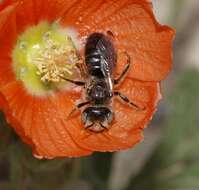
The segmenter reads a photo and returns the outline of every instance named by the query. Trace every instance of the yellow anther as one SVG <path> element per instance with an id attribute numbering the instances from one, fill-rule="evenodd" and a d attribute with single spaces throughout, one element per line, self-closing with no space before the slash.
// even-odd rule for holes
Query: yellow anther
<path id="1" fill-rule="evenodd" d="M 70 42 L 70 46 L 67 44 L 60 44 L 50 39 L 46 39 L 46 43 L 45 43 L 44 47 L 34 47 L 39 49 L 38 50 L 34 52 L 31 57 L 31 61 L 37 68 L 38 69 L 37 74 L 41 76 L 41 80 L 44 82 L 59 82 L 63 80 L 59 77 L 61 76 L 63 77 L 68 75 L 72 75 L 73 73 L 72 71 L 76 64 L 78 60 L 78 57 L 75 49 L 73 45 L 72 46 L 72 41 Z"/>
<path id="2" fill-rule="evenodd" d="M 80 51 L 79 41 L 76 37 L 75 31 L 71 32 L 68 28 L 64 28 L 56 22 L 56 23 L 41 22 L 34 26 L 29 27 L 18 37 L 17 42 L 12 52 L 13 70 L 16 76 L 16 79 L 22 81 L 25 87 L 29 93 L 35 95 L 42 96 L 50 94 L 55 91 L 61 90 L 65 90 L 69 84 L 62 78 L 68 78 L 72 79 L 78 75 L 78 71 L 77 67 L 79 60 L 78 52 Z"/>

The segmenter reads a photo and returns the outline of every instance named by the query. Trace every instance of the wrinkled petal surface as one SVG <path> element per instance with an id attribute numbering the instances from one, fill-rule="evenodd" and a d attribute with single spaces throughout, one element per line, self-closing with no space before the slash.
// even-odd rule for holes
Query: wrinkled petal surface
<path id="1" fill-rule="evenodd" d="M 94 32 L 102 32 L 106 34 L 110 34 L 115 44 L 118 54 L 119 62 L 117 70 L 120 71 L 125 63 L 124 57 L 122 55 L 125 51 L 130 55 L 133 63 L 129 73 L 129 77 L 140 80 L 147 81 L 160 81 L 167 75 L 171 68 L 172 60 L 172 43 L 175 31 L 167 26 L 162 26 L 158 24 L 153 15 L 149 1 L 141 0 L 106 1 L 102 0 L 95 1 L 89 0 L 80 0 L 75 6 L 65 13 L 64 17 L 62 20 L 64 26 L 70 26 L 73 28 L 78 30 L 83 45 L 87 36 Z"/>
<path id="2" fill-rule="evenodd" d="M 47 98 L 43 98 L 33 97 L 30 95 L 28 95 L 20 82 L 14 82 L 5 86 L 0 90 L 6 99 L 9 107 L 12 112 L 12 116 L 8 115 L 8 121 L 12 120 L 13 118 L 20 123 L 20 127 L 14 123 L 13 122 L 13 126 L 19 134 L 21 138 L 25 140 L 30 138 L 35 148 L 35 153 L 37 156 L 41 155 L 47 158 L 52 158 L 56 156 L 62 157 L 63 156 L 67 156 L 71 157 L 87 155 L 91 152 L 78 146 L 75 142 L 73 138 L 68 131 L 70 130 L 70 123 L 64 123 L 64 121 L 71 110 L 72 102 L 68 97 L 68 102 L 60 101 L 69 94 L 59 93 L 53 96 Z M 61 112 L 58 107 L 61 102 L 65 108 L 65 112 Z"/>
<path id="3" fill-rule="evenodd" d="M 158 83 L 150 82 L 145 83 L 130 79 L 128 79 L 123 82 L 123 84 L 117 89 L 125 95 L 132 101 L 141 108 L 145 107 L 145 110 L 136 110 L 136 108 L 131 107 L 123 102 L 118 98 L 115 97 L 113 105 L 115 113 L 114 121 L 110 128 L 107 132 L 97 134 L 84 130 L 81 122 L 81 118 L 79 114 L 71 120 L 72 124 L 70 125 L 72 134 L 77 143 L 85 148 L 95 151 L 114 151 L 128 148 L 141 140 L 142 140 L 142 130 L 150 120 L 156 108 L 157 102 L 161 99 L 160 91 Z M 76 128 L 79 128 L 78 133 L 76 132 Z"/>
<path id="4" fill-rule="evenodd" d="M 14 9 L 16 8 L 13 6 L 8 6 L 8 7 L 1 11 L 0 14 L 0 58 L 0 85 L 2 85 L 11 81 L 15 78 L 11 68 L 12 68 L 11 63 L 12 65 L 11 56 L 11 52 L 14 46 L 14 44 L 16 41 L 16 19 Z"/>
<path id="5" fill-rule="evenodd" d="M 172 57 L 172 43 L 174 32 L 171 28 L 158 24 L 153 15 L 152 10 L 151 0 L 125 0 L 121 1 L 115 0 L 45 0 L 5 0 L 0 6 L 0 110 L 4 111 L 8 121 L 22 139 L 25 142 L 31 146 L 35 156 L 47 158 L 62 157 L 75 157 L 88 155 L 95 151 L 114 151 L 129 148 L 143 139 L 142 132 L 150 120 L 161 97 L 159 83 L 168 73 L 171 67 Z M 92 133 L 84 129 L 81 119 L 81 112 L 77 112 L 75 116 L 69 119 L 67 117 L 78 101 L 84 101 L 81 90 L 71 86 L 70 90 L 58 91 L 50 95 L 43 97 L 34 96 L 29 94 L 21 82 L 16 80 L 12 67 L 12 50 L 16 43 L 18 36 L 30 26 L 35 25 L 45 20 L 51 23 L 59 20 L 64 27 L 76 31 L 82 45 L 81 54 L 84 54 L 84 47 L 86 38 L 93 32 L 101 32 L 110 36 L 117 50 L 118 55 L 117 74 L 121 73 L 126 62 L 125 52 L 131 56 L 131 66 L 126 78 L 116 89 L 124 94 L 135 104 L 144 109 L 138 110 L 125 104 L 119 98 L 114 97 L 112 105 L 115 113 L 113 122 L 108 131 L 101 133 Z"/>
<path id="6" fill-rule="evenodd" d="M 78 156 L 87 155 L 94 151 L 114 151 L 128 148 L 141 140 L 142 140 L 142 130 L 151 118 L 157 103 L 160 98 L 159 87 L 158 83 L 150 82 L 142 83 L 144 82 L 135 81 L 131 79 L 127 79 L 118 89 L 137 105 L 141 107 L 145 107 L 145 110 L 137 110 L 126 105 L 118 99 L 114 100 L 115 118 L 113 124 L 107 132 L 96 134 L 85 130 L 81 120 L 81 112 L 77 113 L 72 119 L 68 120 L 67 117 L 71 110 L 75 106 L 75 102 L 81 98 L 81 92 L 64 92 L 56 94 L 47 98 L 43 98 L 33 97 L 27 94 L 20 83 L 18 82 L 11 83 L 2 88 L 1 91 L 6 98 L 10 108 L 12 111 L 12 117 L 21 124 L 21 128 L 16 128 L 15 124 L 13 125 L 17 131 L 20 131 L 19 135 L 25 140 L 31 138 L 35 149 L 35 154 L 49 158 L 57 156 Z"/>

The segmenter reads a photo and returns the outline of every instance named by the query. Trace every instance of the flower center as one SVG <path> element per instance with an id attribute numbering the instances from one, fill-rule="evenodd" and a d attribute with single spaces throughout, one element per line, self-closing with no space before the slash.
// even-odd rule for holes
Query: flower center
<path id="1" fill-rule="evenodd" d="M 70 78 L 74 78 L 76 71 L 76 64 L 79 60 L 76 47 L 71 36 L 57 24 L 53 24 L 51 25 L 45 22 L 42 22 L 36 26 L 30 27 L 19 37 L 12 56 L 13 60 L 13 69 L 16 75 L 17 79 L 23 81 L 26 88 L 29 92 L 38 95 L 42 95 L 47 92 L 52 91 L 56 89 L 66 87 L 64 86 L 68 83 L 62 79 L 63 77 Z"/>
<path id="2" fill-rule="evenodd" d="M 31 61 L 37 68 L 38 69 L 37 74 L 41 76 L 41 81 L 46 82 L 59 82 L 63 79 L 59 78 L 68 75 L 72 75 L 72 69 L 74 68 L 75 64 L 78 60 L 76 52 L 72 44 L 72 41 L 69 37 L 68 42 L 72 45 L 68 47 L 66 44 L 61 44 L 56 42 L 51 39 L 46 39 L 46 43 L 45 43 L 44 47 L 36 46 L 37 47 L 33 47 L 37 50 L 32 54 Z"/>

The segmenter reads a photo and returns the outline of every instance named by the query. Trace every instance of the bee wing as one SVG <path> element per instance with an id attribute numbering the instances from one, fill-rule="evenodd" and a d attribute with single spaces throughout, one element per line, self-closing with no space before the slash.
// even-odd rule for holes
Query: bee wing
<path id="1" fill-rule="evenodd" d="M 110 88 L 111 92 L 113 89 L 113 82 L 112 78 L 113 80 L 112 73 L 110 71 L 110 69 L 109 69 L 107 61 L 103 58 L 102 61 L 103 59 L 102 64 L 102 68 L 101 69 L 105 77 L 106 83 L 107 83 L 109 88 Z"/>
<path id="2" fill-rule="evenodd" d="M 104 75 L 106 81 L 108 85 L 111 90 L 113 89 L 113 70 L 115 59 L 114 61 L 115 55 L 111 52 L 115 52 L 113 50 L 113 47 L 111 43 L 108 43 L 108 46 L 106 42 L 104 44 L 104 40 L 99 40 L 97 44 L 97 48 L 100 52 L 101 56 L 101 70 Z"/>

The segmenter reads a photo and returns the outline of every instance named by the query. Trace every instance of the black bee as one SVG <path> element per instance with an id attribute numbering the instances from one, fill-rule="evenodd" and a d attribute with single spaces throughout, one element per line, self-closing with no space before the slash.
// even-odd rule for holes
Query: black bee
<path id="1" fill-rule="evenodd" d="M 126 54 L 128 59 L 124 69 L 118 79 L 114 79 L 114 74 L 116 66 L 117 60 L 117 55 L 113 45 L 109 37 L 101 33 L 92 33 L 88 38 L 85 47 L 85 63 L 86 73 L 85 82 L 79 81 L 75 81 L 61 77 L 65 80 L 80 86 L 84 86 L 85 90 L 85 97 L 86 101 L 79 104 L 72 111 L 72 112 L 83 107 L 87 106 L 82 113 L 82 122 L 84 123 L 85 129 L 95 132 L 101 132 L 108 129 L 110 124 L 113 120 L 114 114 L 111 104 L 113 96 L 118 96 L 121 100 L 134 107 L 139 109 L 139 107 L 128 99 L 127 97 L 120 92 L 114 90 L 114 86 L 120 83 L 124 77 L 128 70 L 130 66 L 130 55 Z"/>

